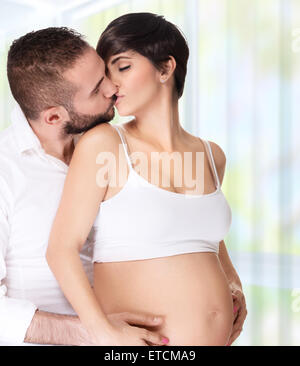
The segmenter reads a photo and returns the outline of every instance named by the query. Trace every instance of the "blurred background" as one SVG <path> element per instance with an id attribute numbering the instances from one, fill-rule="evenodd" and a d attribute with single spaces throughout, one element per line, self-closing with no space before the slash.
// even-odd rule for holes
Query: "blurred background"
<path id="1" fill-rule="evenodd" d="M 68 26 L 84 34 L 91 45 L 95 47 L 101 33 L 112 19 L 129 12 L 151 12 L 163 15 L 183 31 L 190 47 L 190 57 L 184 95 L 180 101 L 181 124 L 191 133 L 219 144 L 225 152 L 227 160 L 225 175 L 222 187 L 232 209 L 232 225 L 225 241 L 231 259 L 241 279 L 246 298 L 248 313 L 242 333 L 233 345 L 251 346 L 268 345 L 300 345 L 300 129 L 300 0 L 63 0 L 0 0 L 0 131 L 10 124 L 10 115 L 14 102 L 10 94 L 6 76 L 6 64 L 7 52 L 12 40 L 30 31 L 51 26 Z M 122 122 L 121 118 L 116 116 L 115 123 Z"/>

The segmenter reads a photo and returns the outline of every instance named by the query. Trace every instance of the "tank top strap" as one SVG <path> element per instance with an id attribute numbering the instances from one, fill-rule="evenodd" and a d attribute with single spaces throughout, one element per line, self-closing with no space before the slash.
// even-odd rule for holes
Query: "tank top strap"
<path id="1" fill-rule="evenodd" d="M 120 127 L 116 125 L 112 124 L 111 124 L 117 131 L 119 135 L 122 142 L 122 144 L 124 151 L 126 159 L 128 163 L 130 169 L 133 169 L 131 160 L 128 153 L 127 144 L 124 137 Z"/>
<path id="2" fill-rule="evenodd" d="M 207 149 L 209 152 L 210 159 L 213 170 L 213 174 L 215 179 L 215 182 L 216 184 L 218 190 L 220 186 L 220 183 L 217 172 L 214 159 L 213 156 L 210 144 L 207 140 L 201 140 L 204 141 L 206 146 L 207 146 Z"/>

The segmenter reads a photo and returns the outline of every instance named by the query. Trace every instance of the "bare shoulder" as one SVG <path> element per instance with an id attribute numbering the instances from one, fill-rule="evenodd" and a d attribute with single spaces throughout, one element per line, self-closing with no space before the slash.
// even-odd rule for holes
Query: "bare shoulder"
<path id="1" fill-rule="evenodd" d="M 110 123 L 102 123 L 89 130 L 82 135 L 79 139 L 75 147 L 74 153 L 79 152 L 85 151 L 87 155 L 88 154 L 92 155 L 96 153 L 107 151 L 114 152 L 118 143 L 119 143 L 119 138 L 117 132 Z"/>
<path id="2" fill-rule="evenodd" d="M 226 161 L 226 157 L 224 152 L 222 148 L 216 143 L 212 141 L 206 140 L 209 144 L 211 148 L 213 156 L 217 171 L 220 182 L 221 185 L 223 180 L 223 179 L 225 171 Z M 186 131 L 185 130 L 186 135 L 194 144 L 195 142 L 195 146 L 199 146 L 199 137 L 193 135 Z"/>
<path id="3" fill-rule="evenodd" d="M 107 185 L 106 175 L 103 183 L 98 187 L 98 181 L 94 179 L 96 178 L 99 170 L 99 164 L 102 164 L 102 160 L 110 158 L 110 154 L 115 155 L 118 148 L 118 132 L 108 123 L 104 123 L 94 127 L 83 134 L 80 137 L 76 144 L 69 167 L 67 181 L 69 187 L 73 185 L 75 181 L 82 189 L 89 190 L 89 192 L 94 192 L 95 196 L 102 199 L 103 197 L 103 189 L 106 189 Z M 110 170 L 110 164 L 106 164 L 106 168 Z M 110 176 L 108 171 L 105 173 Z"/>
<path id="4" fill-rule="evenodd" d="M 217 165 L 221 166 L 226 164 L 226 156 L 222 148 L 216 143 L 212 141 L 208 141 L 211 147 L 211 148 L 214 158 L 216 165 Z"/>
<path id="5" fill-rule="evenodd" d="M 224 152 L 222 148 L 216 143 L 212 141 L 206 140 L 209 144 L 211 148 L 216 166 L 225 166 L 226 162 L 226 157 Z M 193 135 L 185 131 L 189 139 L 197 145 L 199 145 L 199 137 Z M 204 140 L 202 139 L 201 139 L 202 141 Z"/>
<path id="6" fill-rule="evenodd" d="M 216 143 L 212 141 L 208 141 L 210 145 L 214 159 L 218 175 L 220 182 L 221 185 L 223 180 L 224 176 L 226 163 L 226 156 L 222 148 Z"/>

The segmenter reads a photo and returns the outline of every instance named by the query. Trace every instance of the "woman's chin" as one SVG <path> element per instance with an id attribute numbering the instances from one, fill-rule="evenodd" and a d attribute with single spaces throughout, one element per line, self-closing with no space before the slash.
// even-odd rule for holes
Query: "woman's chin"
<path id="1" fill-rule="evenodd" d="M 132 114 L 132 113 L 124 108 L 123 109 L 121 108 L 116 107 L 116 108 L 118 111 L 119 116 L 125 117 L 133 115 Z"/>

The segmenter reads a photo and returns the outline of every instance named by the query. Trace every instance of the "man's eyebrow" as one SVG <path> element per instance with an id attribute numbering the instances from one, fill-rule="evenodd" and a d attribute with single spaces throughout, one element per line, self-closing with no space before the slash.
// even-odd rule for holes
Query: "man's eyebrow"
<path id="1" fill-rule="evenodd" d="M 98 82 L 95 87 L 90 94 L 92 95 L 98 88 L 104 79 L 104 75 Z"/>
<path id="2" fill-rule="evenodd" d="M 118 60 L 123 58 L 128 59 L 132 59 L 129 57 L 124 56 L 120 56 L 118 57 L 113 60 L 112 59 L 111 65 L 114 65 Z"/>

